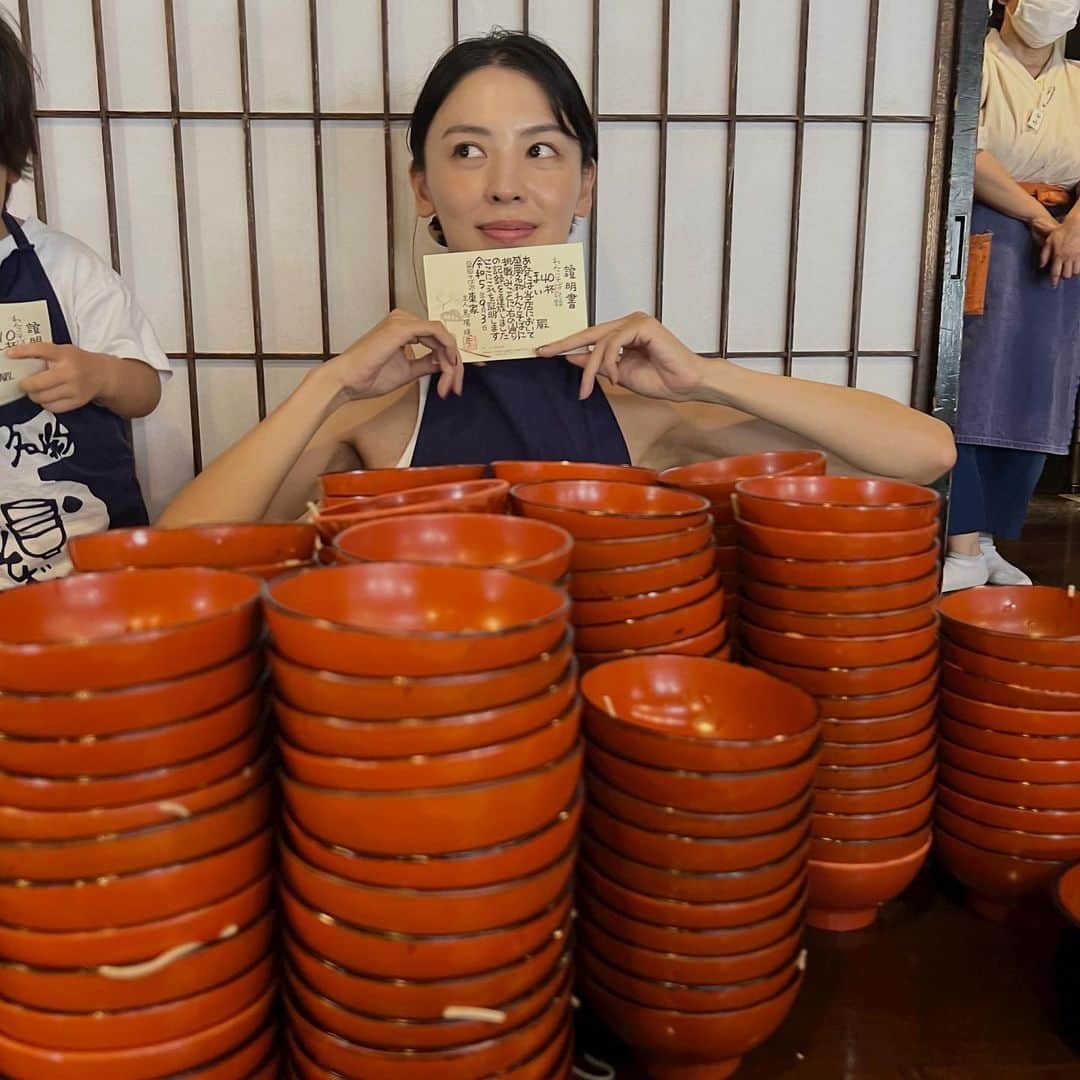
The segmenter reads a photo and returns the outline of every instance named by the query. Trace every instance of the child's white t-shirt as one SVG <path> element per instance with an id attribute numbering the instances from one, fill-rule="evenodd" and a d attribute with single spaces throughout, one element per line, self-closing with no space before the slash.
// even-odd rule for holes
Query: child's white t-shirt
<path id="1" fill-rule="evenodd" d="M 34 248 L 56 294 L 68 325 L 72 342 L 84 350 L 141 360 L 160 372 L 164 380 L 171 374 L 171 367 L 153 329 L 124 282 L 96 252 L 72 236 L 52 229 L 32 215 L 22 223 L 23 232 Z M 7 235 L 0 240 L 0 263 L 15 250 L 15 238 Z"/>
<path id="2" fill-rule="evenodd" d="M 11 428 L 0 425 L 0 589 L 63 575 L 71 569 L 66 543 L 72 536 L 104 530 L 111 525 L 106 505 L 84 485 L 68 481 L 48 481 L 39 473 L 42 467 L 77 451 L 63 418 L 43 409 L 29 420 Z M 129 288 L 104 260 L 80 241 L 31 217 L 21 225 L 52 285 L 64 315 L 73 343 L 82 349 L 142 361 L 155 369 L 163 380 L 171 375 L 169 360 Z M 0 238 L 0 263 L 16 249 L 13 236 Z"/>

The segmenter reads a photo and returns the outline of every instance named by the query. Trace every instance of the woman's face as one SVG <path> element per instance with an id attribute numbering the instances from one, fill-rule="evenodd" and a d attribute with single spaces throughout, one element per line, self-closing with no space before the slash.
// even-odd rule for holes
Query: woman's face
<path id="1" fill-rule="evenodd" d="M 425 144 L 425 170 L 411 175 L 419 216 L 437 214 L 450 251 L 463 251 L 566 242 L 575 216 L 585 216 L 591 210 L 595 163 L 583 168 L 579 143 L 560 129 L 545 93 L 535 81 L 520 72 L 500 67 L 485 67 L 464 77 L 447 97 L 433 119 Z"/>

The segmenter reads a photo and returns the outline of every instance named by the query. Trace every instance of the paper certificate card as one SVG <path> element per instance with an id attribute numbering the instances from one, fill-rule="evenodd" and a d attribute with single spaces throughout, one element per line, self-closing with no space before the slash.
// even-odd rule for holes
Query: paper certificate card
<path id="1" fill-rule="evenodd" d="M 0 303 L 0 404 L 5 404 L 24 396 L 24 392 L 18 387 L 21 380 L 44 369 L 44 362 L 35 358 L 13 360 L 5 356 L 6 350 L 16 345 L 44 341 L 51 342 L 51 327 L 46 300 L 13 303 Z"/>
<path id="2" fill-rule="evenodd" d="M 580 243 L 428 255 L 424 257 L 428 318 L 442 321 L 457 341 L 465 362 L 482 362 L 535 356 L 537 348 L 588 327 L 583 251 Z"/>

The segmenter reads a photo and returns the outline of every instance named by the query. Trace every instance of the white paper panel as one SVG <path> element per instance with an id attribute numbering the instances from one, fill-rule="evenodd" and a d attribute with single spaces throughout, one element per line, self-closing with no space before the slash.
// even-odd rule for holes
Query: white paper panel
<path id="1" fill-rule="evenodd" d="M 796 110 L 801 0 L 753 0 L 741 5 L 739 59 L 738 112 L 746 114 L 792 114 Z"/>
<path id="2" fill-rule="evenodd" d="M 791 196 L 793 173 L 794 125 L 776 123 L 760 124 L 739 124 L 736 137 L 736 162 L 730 300 L 729 349 L 739 351 L 783 349 L 785 343 Z"/>
<path id="3" fill-rule="evenodd" d="M 198 393 L 203 460 L 204 467 L 258 423 L 256 370 L 253 361 L 235 361 L 215 359 L 198 361 Z"/>
<path id="4" fill-rule="evenodd" d="M 850 349 L 850 345 L 862 126 L 851 124 L 814 124 L 806 125 L 799 237 L 794 346 L 796 350 Z"/>
<path id="5" fill-rule="evenodd" d="M 664 271 L 664 323 L 687 345 L 697 351 L 716 351 L 718 342 L 724 220 L 722 189 L 726 163 L 727 125 L 695 123 L 669 126 Z"/>
<path id="6" fill-rule="evenodd" d="M 601 124 L 601 139 L 598 214 L 597 303 L 596 322 L 625 316 L 635 310 L 653 312 L 654 302 L 658 134 L 654 124 Z"/>
<path id="7" fill-rule="evenodd" d="M 783 375 L 783 357 L 757 357 L 743 358 L 733 358 L 734 362 L 747 369 L 768 374 Z"/>
<path id="8" fill-rule="evenodd" d="M 170 103 L 163 5 L 142 0 L 105 0 L 102 5 L 103 36 L 105 47 L 109 104 L 114 109 L 149 110 L 167 110 Z"/>
<path id="9" fill-rule="evenodd" d="M 133 443 L 139 480 L 152 523 L 192 477 L 192 446 L 187 365 L 184 360 L 173 360 L 173 376 L 163 383 L 161 401 L 151 417 L 133 421 Z"/>
<path id="10" fill-rule="evenodd" d="M 659 108 L 659 90 L 661 23 L 661 0 L 619 0 L 618 4 L 608 3 L 600 5 L 599 72 L 599 112 L 604 113 L 656 113 Z"/>
<path id="11" fill-rule="evenodd" d="M 862 114 L 864 110 L 866 49 L 867 45 L 869 0 L 820 0 L 811 4 L 807 64 L 806 110 L 810 114 Z"/>
<path id="12" fill-rule="evenodd" d="M 669 91 L 669 108 L 672 113 L 724 113 L 727 109 L 730 76 L 731 0 L 676 0 L 671 9 Z"/>
<path id="13" fill-rule="evenodd" d="M 388 310 L 386 252 L 386 218 L 383 140 L 381 124 L 324 123 L 323 143 L 327 278 L 332 351 L 341 351 L 384 317 Z"/>
<path id="14" fill-rule="evenodd" d="M 792 364 L 792 375 L 798 378 L 840 385 L 846 385 L 848 376 L 848 359 L 844 357 L 794 357 Z"/>
<path id="15" fill-rule="evenodd" d="M 319 58 L 321 107 L 324 112 L 381 112 L 383 102 L 380 15 L 380 0 L 318 0 Z"/>
<path id="16" fill-rule="evenodd" d="M 910 357 L 881 357 L 869 356 L 860 358 L 858 368 L 856 383 L 859 388 L 874 391 L 899 401 L 905 405 L 909 404 L 914 367 L 914 359 Z"/>
<path id="17" fill-rule="evenodd" d="M 37 105 L 39 109 L 98 109 L 97 81 L 92 16 L 89 0 L 30 0 L 29 6 L 34 54 L 40 77 L 37 87 Z"/>
<path id="18" fill-rule="evenodd" d="M 208 352 L 252 351 L 253 332 L 242 126 L 236 121 L 194 121 L 183 124 L 187 214 L 191 263 L 192 297 L 196 350 Z"/>
<path id="19" fill-rule="evenodd" d="M 405 138 L 405 124 L 395 124 L 392 129 L 392 168 L 394 196 L 394 276 L 396 291 L 396 306 L 422 314 L 426 311 L 420 279 L 423 253 L 442 249 L 436 247 L 429 237 L 424 222 L 417 218 L 414 198 L 408 179 L 410 157 Z M 381 215 L 385 220 L 385 208 Z"/>
<path id="20" fill-rule="evenodd" d="M 322 352 L 313 132 L 309 122 L 253 122 L 252 143 L 263 345 L 265 352 Z"/>
<path id="21" fill-rule="evenodd" d="M 174 4 L 178 74 L 178 89 L 181 108 L 187 110 L 225 111 L 241 109 L 237 6 L 234 0 L 198 0 L 198 2 Z"/>
<path id="22" fill-rule="evenodd" d="M 172 128 L 167 120 L 117 120 L 111 125 L 120 248 L 121 272 L 156 331 L 166 352 L 184 352 L 185 344 Z"/>
<path id="23" fill-rule="evenodd" d="M 874 114 L 928 115 L 932 108 L 935 48 L 940 0 L 880 0 Z"/>
<path id="24" fill-rule="evenodd" d="M 509 30 L 521 30 L 523 4 L 520 0 L 459 0 L 459 38 L 463 40 L 469 37 L 487 34 L 492 28 L 497 27 Z"/>
<path id="25" fill-rule="evenodd" d="M 319 361 L 267 361 L 264 365 L 264 374 L 267 408 L 268 413 L 278 407 L 298 386 L 307 372 L 318 365 Z"/>
<path id="26" fill-rule="evenodd" d="M 591 44 L 592 36 L 592 6 L 579 0 L 532 0 L 530 11 L 530 34 L 541 38 L 553 47 L 566 62 L 578 80 L 587 102 L 591 104 L 592 56 Z"/>
<path id="27" fill-rule="evenodd" d="M 874 124 L 871 149 L 860 349 L 894 351 L 914 348 L 918 301 L 918 288 L 923 238 L 928 130 L 921 124 Z"/>
<path id="28" fill-rule="evenodd" d="M 419 92 L 430 70 L 438 58 L 452 43 L 451 7 L 449 3 L 434 3 L 430 0 L 397 0 L 389 6 L 390 105 L 393 112 L 412 112 Z"/>
<path id="29" fill-rule="evenodd" d="M 75 236 L 86 243 L 107 261 L 111 261 L 100 124 L 97 119 L 42 119 L 39 127 L 49 221 L 52 226 Z"/>
<path id="30" fill-rule="evenodd" d="M 312 107 L 312 86 L 309 14 L 307 0 L 246 0 L 250 99 L 252 111 L 310 111 Z"/>

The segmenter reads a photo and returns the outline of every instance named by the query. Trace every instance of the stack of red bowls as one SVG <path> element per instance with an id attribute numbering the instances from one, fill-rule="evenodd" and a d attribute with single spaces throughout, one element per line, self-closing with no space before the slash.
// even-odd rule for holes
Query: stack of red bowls
<path id="1" fill-rule="evenodd" d="M 938 495 L 927 488 L 891 480 L 817 476 L 793 476 L 741 480 L 734 496 L 740 540 L 740 637 L 744 661 L 808 690 L 821 707 L 825 743 L 817 776 L 811 862 L 809 923 L 828 930 L 854 930 L 873 923 L 880 904 L 898 895 L 914 878 L 929 852 L 936 755 L 934 714 L 939 652 L 935 609 L 939 574 Z"/>
<path id="2" fill-rule="evenodd" d="M 518 484 L 511 491 L 511 503 L 518 514 L 560 526 L 575 538 L 568 588 L 573 601 L 572 616 L 579 659 L 583 668 L 634 653 L 664 652 L 725 657 L 729 655 L 723 593 L 716 573 L 709 500 L 701 496 L 660 486 L 597 480 L 561 480 Z"/>
<path id="3" fill-rule="evenodd" d="M 0 1058 L 4 1075 L 15 1078 L 114 1076 L 270 1077 L 278 1073 L 271 1009 L 274 995 L 270 805 L 258 651 L 260 583 L 250 576 L 211 569 L 171 569 L 82 574 L 0 595 Z"/>
<path id="4" fill-rule="evenodd" d="M 545 522 L 506 515 L 468 514 L 432 514 L 385 518 L 355 526 L 337 535 L 334 541 L 338 562 L 361 563 L 394 561 L 487 568 L 501 568 L 544 582 L 562 585 L 568 571 L 573 547 L 573 538 L 563 529 Z"/>
<path id="5" fill-rule="evenodd" d="M 298 523 L 231 524 L 168 529 L 145 527 L 114 530 L 71 538 L 69 552 L 74 568 L 80 572 L 141 568 L 160 568 L 198 566 L 237 570 L 268 580 L 311 563 L 314 559 L 317 531 L 313 525 Z"/>
<path id="6" fill-rule="evenodd" d="M 777 451 L 711 460 L 665 470 L 660 476 L 659 483 L 703 495 L 711 500 L 716 546 L 716 566 L 721 575 L 727 601 L 727 614 L 733 615 L 737 607 L 738 550 L 732 494 L 738 481 L 749 478 L 773 475 L 823 475 L 826 468 L 826 456 L 820 451 Z"/>
<path id="7" fill-rule="evenodd" d="M 588 804 L 585 817 L 579 899 L 580 965 L 584 997 L 610 1028 L 642 1054 L 650 1077 L 729 1076 L 739 1059 L 771 1034 L 789 1012 L 802 980 L 800 946 L 804 921 L 812 784 L 820 746 L 816 703 L 807 694 L 763 673 L 706 658 L 668 655 L 636 657 L 599 666 L 582 677 L 588 745 Z"/>
<path id="8" fill-rule="evenodd" d="M 935 825 L 935 848 L 942 862 L 968 889 L 972 907 L 990 917 L 1002 917 L 1015 902 L 1050 885 L 1066 864 L 1080 860 L 1080 599 L 1063 589 L 1044 587 L 985 587 L 951 594 L 941 600 L 943 663 L 939 714 L 941 763 Z"/>
<path id="9" fill-rule="evenodd" d="M 267 595 L 285 807 L 282 867 L 288 986 L 287 1016 L 293 1067 L 301 1077 L 501 1075 L 527 1080 L 562 1074 L 569 1062 L 571 876 L 581 807 L 579 713 L 565 593 L 549 585 L 498 569 L 374 562 L 311 571 L 274 582 Z"/>
<path id="10" fill-rule="evenodd" d="M 328 505 L 325 499 L 315 513 L 314 522 L 324 543 L 330 544 L 339 533 L 353 526 L 388 517 L 435 513 L 502 513 L 507 505 L 508 482 L 496 479 L 479 479 L 418 487 L 413 487 L 382 495 L 341 500 Z"/>

